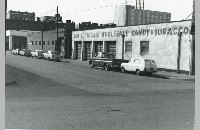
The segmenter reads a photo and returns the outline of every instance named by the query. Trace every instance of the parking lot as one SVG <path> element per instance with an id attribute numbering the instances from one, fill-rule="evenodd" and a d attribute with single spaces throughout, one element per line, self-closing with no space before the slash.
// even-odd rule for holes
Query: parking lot
<path id="1" fill-rule="evenodd" d="M 114 71 L 106 71 L 99 68 L 92 69 L 84 62 L 67 60 L 60 62 L 55 62 L 39 59 L 15 55 L 8 51 L 6 54 L 6 80 L 13 83 L 6 85 L 6 128 L 31 128 L 72 129 L 128 129 L 159 130 L 171 129 L 184 130 L 193 129 L 194 123 L 194 97 L 195 89 L 194 82 L 165 78 L 161 76 L 138 76 L 132 73 L 122 73 L 116 70 Z"/>

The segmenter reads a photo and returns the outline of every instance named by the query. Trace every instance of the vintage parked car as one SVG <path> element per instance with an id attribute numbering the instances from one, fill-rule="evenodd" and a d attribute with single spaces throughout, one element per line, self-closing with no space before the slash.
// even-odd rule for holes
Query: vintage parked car
<path id="1" fill-rule="evenodd" d="M 131 60 L 127 63 L 122 63 L 121 66 L 121 72 L 124 73 L 126 71 L 131 71 L 136 72 L 136 75 L 140 75 L 142 73 L 151 74 L 155 72 L 156 74 L 157 70 L 157 67 L 155 61 L 151 59 L 145 58 L 131 58 Z"/>
<path id="2" fill-rule="evenodd" d="M 32 59 L 33 57 L 38 58 L 43 58 L 43 55 L 44 51 L 42 50 L 36 50 L 32 52 L 31 51 L 31 55 Z"/>
<path id="3" fill-rule="evenodd" d="M 21 49 L 19 52 L 19 54 L 20 56 L 24 56 L 26 51 L 26 49 Z"/>
<path id="4" fill-rule="evenodd" d="M 115 54 L 111 53 L 102 52 L 98 52 L 98 55 L 95 57 L 89 59 L 89 64 L 91 67 L 92 68 L 96 67 L 94 66 L 102 67 L 107 71 L 108 71 L 112 68 L 118 68 L 118 70 L 121 66 L 121 63 L 126 62 L 128 62 L 128 60 L 117 59 L 115 58 Z"/>
<path id="5" fill-rule="evenodd" d="M 20 50 L 19 48 L 15 49 L 12 49 L 12 53 L 15 55 L 18 55 Z"/>
<path id="6" fill-rule="evenodd" d="M 31 55 L 31 50 L 26 50 L 24 55 L 27 57 L 30 57 Z"/>
<path id="7" fill-rule="evenodd" d="M 50 60 L 61 61 L 61 57 L 59 52 L 55 51 L 52 51 L 50 50 L 45 53 L 43 53 L 43 59 L 45 60 L 46 59 L 50 61 Z"/>

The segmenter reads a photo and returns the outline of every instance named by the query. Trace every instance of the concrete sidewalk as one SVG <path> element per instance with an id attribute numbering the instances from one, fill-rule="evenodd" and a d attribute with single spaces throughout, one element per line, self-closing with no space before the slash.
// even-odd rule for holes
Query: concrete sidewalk
<path id="1" fill-rule="evenodd" d="M 153 74 L 153 76 L 158 77 L 162 77 L 166 79 L 176 79 L 188 81 L 195 81 L 195 75 L 179 74 L 175 73 L 177 72 L 172 72 L 158 71 L 157 73 Z M 63 59 L 62 62 L 64 62 L 68 63 L 81 65 L 85 66 L 89 66 L 89 65 L 88 61 L 73 60 L 69 59 Z"/>

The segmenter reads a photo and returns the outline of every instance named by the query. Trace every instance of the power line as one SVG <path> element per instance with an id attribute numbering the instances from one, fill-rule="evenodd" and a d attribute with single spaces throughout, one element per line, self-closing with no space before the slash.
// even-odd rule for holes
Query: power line
<path id="1" fill-rule="evenodd" d="M 193 11 L 192 13 L 184 20 L 187 20 L 190 16 L 191 14 L 192 16 Z"/>
<path id="2" fill-rule="evenodd" d="M 39 16 L 51 13 L 57 10 L 54 10 L 56 9 L 52 10 L 49 10 L 43 13 L 41 13 L 35 16 Z"/>
<path id="3" fill-rule="evenodd" d="M 68 12 L 64 12 L 64 14 L 69 13 L 74 13 L 86 11 L 90 11 L 104 8 L 112 7 L 118 5 L 123 5 L 124 3 L 125 2 L 116 4 L 108 5 L 107 5 L 99 7 L 93 8 L 82 10 L 77 10 Z M 134 1 L 130 1 L 127 3 L 136 2 Z"/>
<path id="4" fill-rule="evenodd" d="M 68 12 L 64 12 L 64 14 L 71 13 L 75 13 L 87 11 L 91 11 L 99 9 L 111 7 L 119 5 L 123 5 L 124 3 L 125 2 L 116 4 L 102 6 L 100 7 L 92 8 L 81 10 L 77 10 Z M 36 17 L 51 13 L 51 12 L 56 11 L 55 8 L 54 10 L 50 10 L 45 12 L 46 13 L 41 13 L 37 15 L 36 16 Z M 126 4 L 129 3 L 136 2 L 134 1 L 130 1 L 126 2 Z"/>

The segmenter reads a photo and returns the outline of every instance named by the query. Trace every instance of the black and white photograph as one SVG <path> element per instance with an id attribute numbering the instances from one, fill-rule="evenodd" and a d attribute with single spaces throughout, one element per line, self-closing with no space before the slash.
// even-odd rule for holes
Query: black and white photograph
<path id="1" fill-rule="evenodd" d="M 196 130 L 195 111 L 195 71 L 195 0 L 80 0 L 5 0 L 5 55 L 5 97 L 5 129 L 37 129 L 70 130 Z"/>

